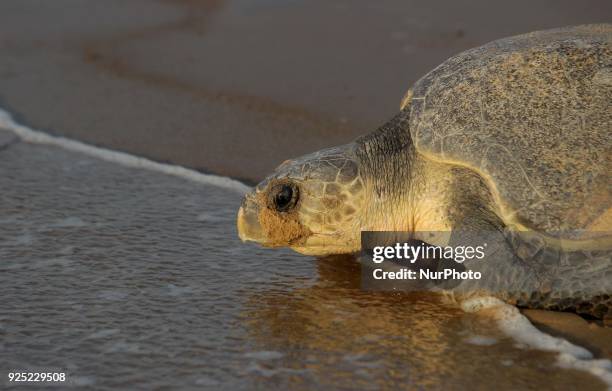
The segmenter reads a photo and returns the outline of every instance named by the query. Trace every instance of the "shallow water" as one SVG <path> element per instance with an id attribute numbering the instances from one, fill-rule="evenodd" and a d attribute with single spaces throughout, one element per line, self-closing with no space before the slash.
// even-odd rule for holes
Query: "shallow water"
<path id="1" fill-rule="evenodd" d="M 476 388 L 516 389 L 520 388 L 601 389 L 603 384 L 587 373 L 555 367 L 556 355 L 518 347 L 489 321 L 442 303 L 438 297 L 413 293 L 364 292 L 359 288 L 360 268 L 353 260 L 339 257 L 317 260 L 285 251 L 261 249 L 238 241 L 233 222 L 241 196 L 233 192 L 149 171 L 127 168 L 57 148 L 19 143 L 0 152 L 0 368 L 4 379 L 10 370 L 47 370 L 66 371 L 69 385 L 108 389 L 295 389 L 382 389 L 431 387 L 435 389 Z"/>

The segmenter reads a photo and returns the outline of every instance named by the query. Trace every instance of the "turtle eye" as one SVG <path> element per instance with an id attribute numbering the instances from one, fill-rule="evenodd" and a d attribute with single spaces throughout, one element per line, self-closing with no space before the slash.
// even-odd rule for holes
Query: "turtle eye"
<path id="1" fill-rule="evenodd" d="M 289 210 L 295 206 L 297 202 L 298 198 L 298 188 L 289 184 L 283 184 L 276 186 L 273 190 L 273 201 L 275 209 L 280 212 L 285 212 Z"/>

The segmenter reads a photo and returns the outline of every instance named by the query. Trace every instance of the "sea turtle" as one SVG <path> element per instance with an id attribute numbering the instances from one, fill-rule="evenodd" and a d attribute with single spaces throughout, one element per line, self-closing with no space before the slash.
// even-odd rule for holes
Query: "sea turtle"
<path id="1" fill-rule="evenodd" d="M 283 162 L 277 169 L 246 196 L 239 211 L 237 224 L 240 237 L 270 247 L 289 247 L 301 253 L 316 256 L 360 251 L 361 231 L 400 231 L 413 233 L 414 238 L 440 247 L 449 243 L 453 232 L 486 230 L 498 236 L 500 249 L 482 263 L 466 265 L 483 272 L 482 280 L 459 284 L 463 291 L 486 291 L 518 305 L 574 311 L 606 319 L 612 314 L 612 209 L 611 182 L 612 136 L 612 25 L 602 23 L 542 31 L 501 39 L 450 58 L 415 83 L 402 100 L 400 113 L 375 131 L 350 143 Z"/>

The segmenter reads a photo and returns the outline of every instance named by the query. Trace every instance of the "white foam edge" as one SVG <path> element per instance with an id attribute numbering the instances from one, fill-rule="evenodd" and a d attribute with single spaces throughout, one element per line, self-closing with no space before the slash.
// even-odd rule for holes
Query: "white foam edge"
<path id="1" fill-rule="evenodd" d="M 186 179 L 190 181 L 231 190 L 243 194 L 250 190 L 248 186 L 236 180 L 226 177 L 201 173 L 197 171 L 180 166 L 156 162 L 149 159 L 132 155 L 127 153 L 94 146 L 81 142 L 58 136 L 53 136 L 42 131 L 31 129 L 14 121 L 12 117 L 7 111 L 0 109 L 0 128 L 12 132 L 24 142 L 49 145 L 57 147 L 128 167 L 149 170 Z"/>
<path id="2" fill-rule="evenodd" d="M 502 332 L 514 339 L 518 343 L 535 349 L 558 352 L 557 363 L 559 367 L 585 371 L 597 377 L 607 385 L 608 389 L 612 391 L 612 361 L 608 359 L 594 359 L 591 352 L 562 338 L 551 336 L 539 330 L 515 307 L 496 298 L 487 296 L 467 299 L 461 303 L 461 307 L 465 312 L 476 313 L 482 310 L 489 309 L 494 311 L 494 318 Z"/>

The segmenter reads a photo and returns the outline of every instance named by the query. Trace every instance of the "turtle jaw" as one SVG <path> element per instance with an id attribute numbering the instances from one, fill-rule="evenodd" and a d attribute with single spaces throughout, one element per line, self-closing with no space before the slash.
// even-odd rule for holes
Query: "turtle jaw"
<path id="1" fill-rule="evenodd" d="M 237 221 L 237 228 L 240 239 L 244 242 L 250 241 L 265 245 L 266 239 L 258 219 L 259 209 L 256 203 L 248 196 L 246 196 L 238 212 Z"/>

